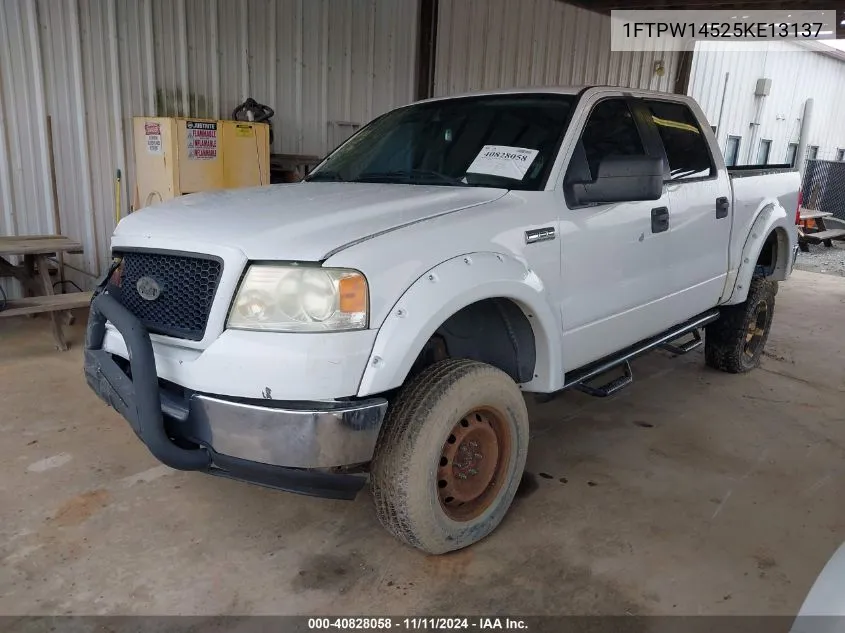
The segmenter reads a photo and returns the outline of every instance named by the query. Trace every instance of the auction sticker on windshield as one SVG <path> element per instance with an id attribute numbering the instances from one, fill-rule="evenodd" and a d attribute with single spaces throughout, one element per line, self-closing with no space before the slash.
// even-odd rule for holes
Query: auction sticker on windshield
<path id="1" fill-rule="evenodd" d="M 518 180 L 522 180 L 539 152 L 533 149 L 493 145 L 485 145 L 481 150 L 467 170 L 467 173 L 485 174 Z"/>

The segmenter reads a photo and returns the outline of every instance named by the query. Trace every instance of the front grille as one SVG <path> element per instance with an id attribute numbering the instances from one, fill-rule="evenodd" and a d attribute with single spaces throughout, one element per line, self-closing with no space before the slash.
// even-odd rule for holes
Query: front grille
<path id="1" fill-rule="evenodd" d="M 202 340 L 222 270 L 222 263 L 219 259 L 208 256 L 130 251 L 116 254 L 122 258 L 122 270 L 119 297 L 122 304 L 140 320 L 150 332 L 191 340 Z M 138 281 L 144 277 L 152 279 L 161 292 L 154 300 L 144 299 L 138 292 Z"/>

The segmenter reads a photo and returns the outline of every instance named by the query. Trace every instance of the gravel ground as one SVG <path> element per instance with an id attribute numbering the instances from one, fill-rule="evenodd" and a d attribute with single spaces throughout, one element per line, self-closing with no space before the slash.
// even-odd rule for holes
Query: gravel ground
<path id="1" fill-rule="evenodd" d="M 821 244 L 817 245 L 809 245 L 810 251 L 806 253 L 799 251 L 795 268 L 807 271 L 841 276 L 845 277 L 845 243 L 841 242 L 833 242 L 833 246 L 829 248 Z"/>

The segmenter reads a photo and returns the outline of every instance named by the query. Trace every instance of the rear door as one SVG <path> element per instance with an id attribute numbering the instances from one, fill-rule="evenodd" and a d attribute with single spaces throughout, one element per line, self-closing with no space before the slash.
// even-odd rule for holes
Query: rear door
<path id="1" fill-rule="evenodd" d="M 660 139 L 668 165 L 666 181 L 670 209 L 668 251 L 669 284 L 673 296 L 666 302 L 675 322 L 680 322 L 717 305 L 722 294 L 728 270 L 728 253 L 732 220 L 731 189 L 728 175 L 721 162 L 716 160 L 703 130 L 695 113 L 685 102 L 657 98 L 638 100 L 642 119 Z"/>

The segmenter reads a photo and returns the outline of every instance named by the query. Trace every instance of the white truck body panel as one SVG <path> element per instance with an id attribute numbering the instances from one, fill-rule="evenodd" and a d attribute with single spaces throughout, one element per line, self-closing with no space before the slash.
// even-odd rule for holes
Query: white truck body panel
<path id="1" fill-rule="evenodd" d="M 457 210 L 489 202 L 503 196 L 506 189 L 398 185 L 371 183 L 310 183 L 306 182 L 244 189 L 212 191 L 184 196 L 135 212 L 122 220 L 115 231 L 112 245 L 115 250 L 125 246 L 161 247 L 159 241 L 170 239 L 190 241 L 216 248 L 222 246 L 240 251 L 252 260 L 321 261 L 333 251 L 360 240 Z"/>
<path id="2" fill-rule="evenodd" d="M 153 335 L 153 345 L 158 376 L 191 390 L 234 397 L 274 399 L 292 401 L 301 400 L 320 401 L 356 395 L 362 375 L 371 354 L 377 331 L 369 329 L 349 332 L 335 332 L 316 336 L 308 334 L 246 331 L 226 329 L 203 350 L 169 344 L 164 337 Z M 123 338 L 112 326 L 105 335 L 104 349 L 123 358 L 130 357 Z"/>
<path id="3" fill-rule="evenodd" d="M 137 248 L 213 254 L 224 260 L 224 271 L 204 337 L 200 342 L 151 335 L 160 377 L 189 388 L 221 395 L 258 398 L 268 389 L 274 399 L 317 400 L 377 394 L 401 385 L 426 340 L 447 317 L 476 300 L 494 297 L 512 298 L 530 319 L 537 344 L 535 377 L 521 386 L 528 391 L 551 392 L 562 388 L 568 372 L 720 304 L 742 302 L 758 255 L 769 232 L 779 229 L 781 261 L 771 278 L 782 279 L 790 273 L 796 236 L 793 219 L 798 180 L 794 172 L 730 179 L 709 128 L 706 134 L 716 166 L 716 177 L 693 183 L 668 183 L 660 200 L 568 209 L 563 192 L 563 175 L 591 107 L 605 97 L 648 97 L 687 103 L 706 128 L 700 108 L 690 98 L 611 88 L 591 88 L 582 94 L 543 191 L 510 191 L 492 188 L 333 182 L 308 183 L 196 194 L 137 212 L 120 222 L 113 239 L 114 251 Z M 322 261 L 324 266 L 357 269 L 366 276 L 369 287 L 369 329 L 351 333 L 309 334 L 228 331 L 224 322 L 247 261 Z M 670 208 L 671 231 L 651 234 L 651 209 L 663 206 Z M 553 228 L 556 239 L 527 245 L 526 231 Z M 720 195 L 731 199 L 730 217 L 716 221 L 712 206 Z M 105 338 L 108 349 L 118 355 L 128 354 L 119 334 L 112 329 Z"/>
<path id="4" fill-rule="evenodd" d="M 547 288 L 540 276 L 513 257 L 491 252 L 470 252 L 444 262 L 425 273 L 402 295 L 382 324 L 360 386 L 359 396 L 381 393 L 401 385 L 420 351 L 438 327 L 459 310 L 475 302 L 495 296 L 514 300 L 529 318 L 535 335 L 537 356 L 533 380 L 523 384 L 523 388 L 530 391 L 553 391 L 562 387 L 563 370 L 561 360 L 560 324 L 559 318 L 547 300 Z"/>
<path id="5" fill-rule="evenodd" d="M 734 198 L 734 218 L 730 244 L 730 265 L 721 303 L 730 305 L 740 303 L 745 300 L 758 256 L 766 239 L 773 231 L 777 231 L 778 241 L 778 261 L 771 280 L 782 281 L 788 278 L 794 264 L 793 253 L 797 238 L 795 223 L 795 213 L 798 207 L 798 192 L 800 180 L 797 172 L 778 174 L 775 179 L 765 174 L 731 178 Z"/>
<path id="6" fill-rule="evenodd" d="M 562 285 L 566 290 L 561 307 L 563 322 L 563 363 L 567 371 L 571 370 L 618 350 L 635 341 L 651 336 L 689 317 L 673 313 L 674 299 L 669 281 L 669 243 L 664 234 L 654 235 L 650 229 L 650 208 L 668 205 L 668 194 L 659 201 L 627 202 L 592 208 L 565 209 L 561 223 Z M 560 204 L 565 205 L 562 192 L 558 196 Z"/>
<path id="7" fill-rule="evenodd" d="M 370 282 L 370 327 L 379 327 L 400 298 L 416 281 L 433 268 L 460 255 L 476 252 L 499 253 L 522 263 L 524 268 L 533 270 L 544 284 L 543 299 L 553 310 L 561 295 L 560 278 L 559 242 L 555 240 L 526 246 L 525 231 L 555 225 L 557 210 L 545 200 L 545 192 L 513 191 L 487 204 L 400 228 L 396 232 L 380 235 L 340 250 L 325 261 L 327 267 L 353 268 L 364 272 Z M 437 311 L 435 305 L 430 305 L 431 314 Z M 385 261 L 392 263 L 385 267 Z"/>

